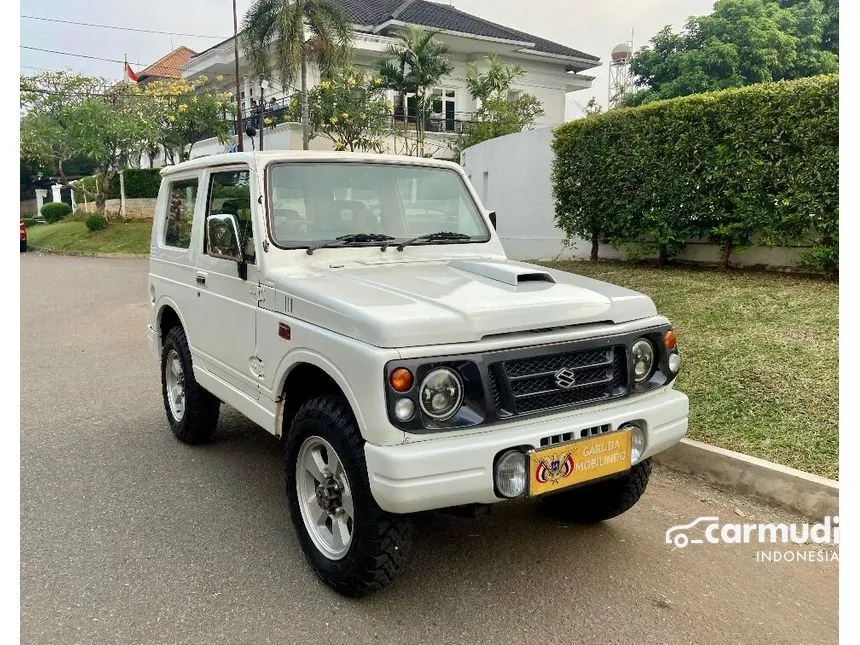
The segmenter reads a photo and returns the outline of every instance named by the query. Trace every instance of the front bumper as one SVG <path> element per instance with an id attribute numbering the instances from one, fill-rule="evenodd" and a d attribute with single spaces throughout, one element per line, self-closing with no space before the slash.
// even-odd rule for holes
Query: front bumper
<path id="1" fill-rule="evenodd" d="M 607 424 L 614 430 L 625 423 L 635 421 L 645 430 L 646 444 L 644 459 L 675 445 L 686 434 L 688 423 L 688 397 L 668 387 L 657 392 L 624 399 L 618 402 L 552 416 L 524 420 L 490 428 L 485 431 L 463 436 L 390 446 L 364 445 L 370 487 L 376 501 L 382 509 L 395 513 L 406 513 L 476 503 L 494 503 L 503 500 L 494 494 L 493 460 L 500 451 L 519 446 L 538 447 L 542 438 Z"/>

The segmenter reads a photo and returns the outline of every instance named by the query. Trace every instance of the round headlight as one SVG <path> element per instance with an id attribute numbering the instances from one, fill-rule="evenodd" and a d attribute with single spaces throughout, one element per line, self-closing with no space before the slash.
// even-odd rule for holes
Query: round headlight
<path id="1" fill-rule="evenodd" d="M 524 493 L 526 488 L 526 456 L 521 452 L 517 450 L 510 450 L 501 455 L 496 464 L 496 471 L 495 475 L 497 490 L 503 496 L 509 498 L 514 498 Z"/>
<path id="2" fill-rule="evenodd" d="M 645 381 L 651 374 L 653 368 L 655 356 L 654 348 L 651 342 L 644 338 L 640 338 L 632 345 L 632 354 L 634 378 L 637 383 Z"/>
<path id="3" fill-rule="evenodd" d="M 454 415 L 460 407 L 463 399 L 463 385 L 459 376 L 452 370 L 448 368 L 439 368 L 430 372 L 421 383 L 419 394 L 420 406 L 422 411 L 435 420 L 443 421 Z"/>

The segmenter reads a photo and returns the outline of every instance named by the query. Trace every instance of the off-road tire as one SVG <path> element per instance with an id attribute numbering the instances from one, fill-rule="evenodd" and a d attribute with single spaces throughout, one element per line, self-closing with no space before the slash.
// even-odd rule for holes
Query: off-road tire
<path id="1" fill-rule="evenodd" d="M 302 405 L 294 418 L 285 443 L 286 484 L 290 515 L 305 558 L 318 577 L 341 594 L 352 597 L 361 597 L 388 586 L 395 578 L 407 560 L 411 545 L 412 523 L 407 516 L 387 513 L 377 505 L 370 490 L 364 452 L 364 443 L 348 403 L 340 396 L 328 395 L 307 401 Z M 299 506 L 297 490 L 297 461 L 301 444 L 308 436 L 317 436 L 326 440 L 334 448 L 344 468 L 352 491 L 354 511 L 352 539 L 348 550 L 341 560 L 331 560 L 316 547 L 306 528 Z"/>
<path id="2" fill-rule="evenodd" d="M 28 249 L 28 244 L 27 240 L 21 240 L 20 243 L 20 252 L 23 253 L 27 251 Z"/>
<path id="3" fill-rule="evenodd" d="M 626 475 L 550 495 L 540 500 L 545 511 L 556 518 L 575 523 L 596 523 L 613 518 L 625 512 L 635 505 L 645 491 L 648 483 L 652 468 L 651 460 L 647 459 L 634 466 Z"/>
<path id="4" fill-rule="evenodd" d="M 216 429 L 220 410 L 220 400 L 199 385 L 194 378 L 191 356 L 184 330 L 177 325 L 168 332 L 162 347 L 161 368 L 162 389 L 163 401 L 169 424 L 175 436 L 185 444 L 200 444 L 210 441 Z M 185 410 L 181 421 L 177 422 L 173 415 L 168 400 L 166 375 L 167 357 L 171 349 L 175 349 L 182 365 L 185 388 Z"/>

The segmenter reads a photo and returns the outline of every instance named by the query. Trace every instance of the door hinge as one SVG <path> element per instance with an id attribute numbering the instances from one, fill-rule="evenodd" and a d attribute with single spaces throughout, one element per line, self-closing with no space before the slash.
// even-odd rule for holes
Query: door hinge
<path id="1" fill-rule="evenodd" d="M 262 301 L 263 297 L 263 292 L 262 287 L 258 284 L 254 284 L 249 286 L 249 292 L 252 299 L 258 304 Z"/>

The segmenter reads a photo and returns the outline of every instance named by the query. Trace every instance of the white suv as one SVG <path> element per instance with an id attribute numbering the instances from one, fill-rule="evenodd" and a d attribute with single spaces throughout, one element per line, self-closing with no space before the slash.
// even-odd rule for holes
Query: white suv
<path id="1" fill-rule="evenodd" d="M 461 168 L 450 162 L 399 156 L 282 152 L 218 154 L 164 169 L 151 245 L 149 342 L 161 363 L 163 396 L 169 424 L 180 441 L 199 444 L 212 438 L 223 401 L 283 440 L 290 514 L 305 556 L 322 580 L 346 595 L 361 596 L 389 584 L 408 554 L 411 513 L 433 509 L 482 510 L 505 499 L 536 497 L 546 510 L 570 521 L 599 522 L 628 510 L 644 492 L 650 473 L 650 457 L 679 441 L 687 431 L 688 399 L 672 387 L 680 365 L 675 332 L 647 296 L 588 278 L 507 259 L 496 231 L 494 214 L 485 211 Z"/>

